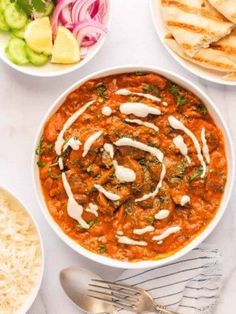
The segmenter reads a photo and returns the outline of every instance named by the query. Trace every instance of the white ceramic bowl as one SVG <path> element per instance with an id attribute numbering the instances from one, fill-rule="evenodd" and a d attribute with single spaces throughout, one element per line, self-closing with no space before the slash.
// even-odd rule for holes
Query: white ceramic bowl
<path id="1" fill-rule="evenodd" d="M 166 34 L 170 31 L 166 28 L 161 12 L 161 0 L 150 0 L 150 6 L 153 23 L 157 34 L 161 42 L 166 49 L 169 54 L 182 66 L 187 70 L 201 78 L 216 83 L 224 85 L 236 86 L 236 80 L 226 80 L 222 77 L 228 73 L 225 72 L 221 72 L 208 69 L 197 65 L 189 61 L 185 60 L 179 56 L 173 51 L 169 48 L 164 39 Z"/>
<path id="2" fill-rule="evenodd" d="M 106 19 L 106 24 L 108 31 L 108 33 L 101 38 L 96 44 L 91 47 L 89 47 L 88 52 L 85 58 L 81 62 L 69 65 L 56 64 L 48 63 L 42 66 L 27 65 L 21 66 L 15 64 L 9 60 L 6 56 L 5 52 L 5 48 L 9 38 L 9 33 L 0 32 L 0 59 L 2 59 L 4 63 L 8 64 L 9 66 L 18 71 L 27 75 L 38 77 L 54 77 L 63 75 L 68 74 L 72 72 L 81 68 L 97 55 L 99 51 L 104 43 L 109 32 L 111 18 L 111 5 L 110 3 L 108 13 Z"/>
<path id="3" fill-rule="evenodd" d="M 109 75 L 141 71 L 151 71 L 164 76 L 165 77 L 191 91 L 201 99 L 208 109 L 216 124 L 221 129 L 224 136 L 226 152 L 228 163 L 228 177 L 222 203 L 217 213 L 206 229 L 189 244 L 171 256 L 158 260 L 154 260 L 135 262 L 120 261 L 90 252 L 81 246 L 65 234 L 49 213 L 43 195 L 39 178 L 39 172 L 36 164 L 37 158 L 34 153 L 33 158 L 33 176 L 35 191 L 42 209 L 43 213 L 51 227 L 63 241 L 78 253 L 92 260 L 109 266 L 121 268 L 140 268 L 157 267 L 171 262 L 179 258 L 187 253 L 200 244 L 214 229 L 220 220 L 227 206 L 232 190 L 235 167 L 233 146 L 229 130 L 220 113 L 212 101 L 197 86 L 185 79 L 177 75 L 165 70 L 148 66 L 121 66 L 119 67 L 106 69 L 89 75 L 73 85 L 62 94 L 55 102 L 46 114 L 40 126 L 36 137 L 35 146 L 36 148 L 38 146 L 43 130 L 45 124 L 48 119 L 59 107 L 70 93 L 88 80 Z"/>
<path id="4" fill-rule="evenodd" d="M 43 244 L 39 228 L 35 220 L 32 216 L 30 212 L 27 210 L 25 205 L 15 196 L 10 192 L 4 188 L 0 186 L 0 193 L 3 193 L 11 204 L 11 206 L 18 207 L 24 210 L 28 215 L 32 221 L 36 229 L 38 236 L 40 244 L 41 250 L 41 267 L 39 275 L 36 283 L 28 297 L 23 305 L 17 310 L 16 314 L 25 314 L 30 308 L 36 298 L 37 295 L 40 288 L 43 276 L 44 270 L 44 251 Z"/>

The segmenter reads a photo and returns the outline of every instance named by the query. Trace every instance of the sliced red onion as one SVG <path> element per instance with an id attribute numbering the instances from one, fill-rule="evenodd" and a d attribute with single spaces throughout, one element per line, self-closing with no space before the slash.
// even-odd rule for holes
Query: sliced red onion
<path id="1" fill-rule="evenodd" d="M 81 58 L 83 58 L 87 55 L 88 48 L 96 43 L 102 35 L 106 34 L 107 30 L 104 24 L 105 22 L 104 18 L 106 17 L 109 9 L 109 0 L 59 0 L 54 10 L 51 21 L 52 25 L 53 35 L 55 37 L 57 29 L 60 24 L 67 28 L 74 34 L 78 41 L 81 48 Z"/>
<path id="2" fill-rule="evenodd" d="M 72 24 L 71 10 L 70 6 L 65 6 L 67 7 L 64 7 L 61 11 L 59 18 L 60 22 L 64 25 L 68 24 Z"/>
<path id="3" fill-rule="evenodd" d="M 82 6 L 83 8 L 83 4 L 84 6 L 87 0 L 79 0 L 75 1 L 75 2 L 73 6 L 71 14 L 72 18 L 72 20 L 74 23 L 79 22 L 78 17 L 79 13 L 81 9 Z"/>
<path id="4" fill-rule="evenodd" d="M 87 47 L 92 45 L 96 43 L 101 35 L 107 34 L 106 33 L 106 28 L 102 24 L 92 20 L 88 20 L 77 24 L 73 30 L 73 33 L 76 37 L 79 43 L 82 47 Z M 89 38 L 89 34 L 90 35 L 93 34 L 93 38 Z"/>
<path id="5" fill-rule="evenodd" d="M 73 30 L 75 26 L 76 25 L 71 23 L 67 23 L 63 26 L 65 27 L 71 31 L 72 33 L 73 31 Z"/>
<path id="6" fill-rule="evenodd" d="M 78 13 L 77 19 L 78 21 L 82 21 L 88 18 L 88 13 L 90 18 L 91 17 L 89 13 L 89 8 L 90 8 L 92 4 L 94 4 L 95 1 L 93 0 L 88 0 L 83 4 L 85 5 L 81 6 L 80 11 Z"/>
<path id="7" fill-rule="evenodd" d="M 62 0 L 58 2 L 53 12 L 51 20 L 52 28 L 52 29 L 54 36 L 55 36 L 59 22 L 59 17 L 63 9 L 64 8 L 70 4 L 75 2 L 77 0 Z"/>
<path id="8" fill-rule="evenodd" d="M 102 21 L 104 22 L 104 19 L 107 14 L 107 13 L 109 9 L 109 2 L 106 0 L 101 0 L 100 2 L 98 15 L 99 15 Z"/>
<path id="9" fill-rule="evenodd" d="M 99 0 L 97 0 L 93 3 L 94 4 L 90 6 L 89 11 L 91 18 L 94 18 L 94 15 L 95 17 L 99 9 Z"/>
<path id="10" fill-rule="evenodd" d="M 77 36 L 79 32 L 85 29 L 87 30 L 91 30 L 87 33 L 103 33 L 105 34 L 107 30 L 105 26 L 102 24 L 96 21 L 92 20 L 86 20 L 81 22 L 80 22 L 76 24 L 74 30 L 73 28 L 73 33 Z"/>
<path id="11" fill-rule="evenodd" d="M 80 43 L 80 46 L 83 47 L 89 47 L 95 44 L 98 40 L 100 35 L 92 36 L 86 36 L 88 35 L 84 36 L 84 37 Z"/>

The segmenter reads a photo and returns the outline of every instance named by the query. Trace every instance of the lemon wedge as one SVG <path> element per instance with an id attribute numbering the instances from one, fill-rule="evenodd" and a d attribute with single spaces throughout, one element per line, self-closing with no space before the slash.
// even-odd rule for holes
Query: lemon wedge
<path id="1" fill-rule="evenodd" d="M 80 54 L 79 45 L 76 39 L 72 33 L 66 28 L 62 26 L 59 26 L 54 44 L 52 51 L 52 58 L 51 62 L 53 63 L 68 64 L 79 62 L 80 58 Z"/>
<path id="2" fill-rule="evenodd" d="M 33 22 L 29 23 L 25 30 L 24 37 L 27 44 L 31 49 L 38 53 L 43 53 L 47 55 L 50 55 L 52 51 L 52 31 L 50 21 L 48 17 L 44 17 L 34 20 Z"/>

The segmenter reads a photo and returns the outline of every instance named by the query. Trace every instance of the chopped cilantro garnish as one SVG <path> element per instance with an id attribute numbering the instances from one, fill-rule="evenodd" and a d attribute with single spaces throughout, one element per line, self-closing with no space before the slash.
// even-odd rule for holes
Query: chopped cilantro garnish
<path id="1" fill-rule="evenodd" d="M 173 84 L 171 84 L 169 88 L 169 90 L 172 95 L 176 97 L 179 95 L 179 89 L 177 85 Z"/>
<path id="2" fill-rule="evenodd" d="M 176 104 L 178 107 L 187 104 L 188 100 L 182 96 L 181 95 L 179 89 L 179 87 L 177 85 L 173 84 L 172 83 L 169 87 L 169 89 L 170 93 L 174 96 L 176 100 Z"/>
<path id="3" fill-rule="evenodd" d="M 132 215 L 133 213 L 133 204 L 132 204 L 128 201 L 127 200 L 124 204 L 124 209 L 125 207 L 124 212 L 124 213 L 128 215 Z"/>
<path id="4" fill-rule="evenodd" d="M 104 83 L 100 82 L 102 83 L 100 83 L 96 86 L 99 97 L 98 100 L 100 102 L 105 102 L 107 99 L 107 94 L 106 96 L 107 90 L 107 88 Z"/>
<path id="5" fill-rule="evenodd" d="M 147 161 L 143 158 L 142 158 L 138 160 L 138 163 L 141 165 L 146 165 L 147 163 Z"/>
<path id="6" fill-rule="evenodd" d="M 99 248 L 99 252 L 102 254 L 107 252 L 107 247 L 105 246 L 100 246 Z"/>
<path id="7" fill-rule="evenodd" d="M 44 0 L 31 0 L 33 1 L 27 0 L 9 0 L 12 2 L 10 3 L 15 3 L 18 8 L 23 11 L 28 15 L 30 16 L 31 15 L 33 11 L 41 13 L 46 11 L 47 4 L 46 3 Z"/>
<path id="8" fill-rule="evenodd" d="M 53 167 L 57 167 L 59 165 L 58 161 L 54 163 L 49 166 L 48 171 L 48 175 L 53 179 L 58 179 L 61 175 L 61 173 L 53 173 L 52 170 Z"/>
<path id="9" fill-rule="evenodd" d="M 220 186 L 218 189 L 219 192 L 222 193 L 223 193 L 225 189 L 224 186 Z"/>
<path id="10" fill-rule="evenodd" d="M 154 220 L 155 220 L 155 216 L 154 215 L 150 215 L 147 219 L 147 221 L 150 225 L 153 224 Z"/>
<path id="11" fill-rule="evenodd" d="M 184 177 L 185 170 L 187 166 L 187 162 L 185 160 L 183 161 L 179 164 L 176 166 L 175 178 L 176 177 L 177 177 L 181 179 Z"/>
<path id="12" fill-rule="evenodd" d="M 70 141 L 68 140 L 72 139 L 69 137 L 70 138 L 65 138 L 64 141 L 63 145 L 64 145 Z"/>
<path id="13" fill-rule="evenodd" d="M 199 104 L 197 107 L 197 111 L 198 111 L 203 115 L 207 115 L 208 113 L 208 111 L 204 104 Z"/>
<path id="14" fill-rule="evenodd" d="M 176 102 L 177 106 L 182 106 L 186 104 L 187 103 L 187 99 L 185 99 L 185 98 L 178 95 L 176 97 Z"/>
<path id="15" fill-rule="evenodd" d="M 160 198 L 160 202 L 163 203 L 168 203 L 170 199 L 169 196 L 165 195 L 161 195 Z"/>
<path id="16" fill-rule="evenodd" d="M 39 144 L 35 151 L 36 155 L 42 155 L 43 151 L 44 153 L 44 148 L 42 147 L 43 145 L 44 140 L 42 136 L 40 139 L 40 140 Z"/>
<path id="17" fill-rule="evenodd" d="M 189 182 L 191 182 L 196 179 L 200 177 L 201 177 L 201 176 L 203 172 L 203 168 L 202 167 L 198 167 L 200 168 L 197 168 L 193 174 L 189 177 Z"/>
<path id="18" fill-rule="evenodd" d="M 128 97 L 129 102 L 138 102 L 139 98 L 135 96 L 132 96 L 132 95 Z"/>
<path id="19" fill-rule="evenodd" d="M 94 219 L 89 221 L 88 223 L 90 226 L 91 227 L 95 225 L 99 224 L 99 220 L 96 218 Z"/>
<path id="20" fill-rule="evenodd" d="M 46 8 L 46 5 L 45 1 L 41 0 L 32 0 L 31 2 L 33 9 L 37 12 L 44 12 Z M 18 0 L 16 1 L 20 1 L 22 0 Z"/>
<path id="21" fill-rule="evenodd" d="M 153 89 L 152 86 L 148 85 L 143 85 L 142 87 L 143 91 L 148 92 L 152 92 Z"/>
<path id="22" fill-rule="evenodd" d="M 53 145 L 52 143 L 51 143 L 47 145 L 47 149 L 50 150 L 52 149 Z"/>
<path id="23" fill-rule="evenodd" d="M 45 166 L 45 163 L 41 161 L 38 161 L 37 164 L 38 167 L 41 168 Z"/>
<path id="24" fill-rule="evenodd" d="M 134 73 L 138 76 L 141 76 L 146 75 L 146 72 L 141 71 L 137 71 Z"/>
<path id="25" fill-rule="evenodd" d="M 152 93 L 156 96 L 160 96 L 160 89 L 156 87 L 151 85 L 146 85 L 146 84 L 142 86 L 143 91 Z"/>

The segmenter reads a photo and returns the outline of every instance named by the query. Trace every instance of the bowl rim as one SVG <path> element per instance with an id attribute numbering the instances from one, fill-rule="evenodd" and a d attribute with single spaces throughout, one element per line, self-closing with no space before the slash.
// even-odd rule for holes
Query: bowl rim
<path id="1" fill-rule="evenodd" d="M 45 253 L 44 246 L 41 233 L 40 230 L 39 225 L 35 219 L 32 214 L 26 206 L 24 202 L 20 199 L 8 188 L 6 188 L 1 185 L 0 186 L 0 191 L 2 190 L 6 195 L 7 199 L 9 197 L 18 203 L 27 214 L 30 218 L 34 225 L 38 235 L 40 245 L 41 253 L 41 261 L 40 272 L 36 283 L 26 300 L 16 312 L 16 314 L 24 314 L 30 309 L 38 294 L 42 283 L 45 267 Z"/>
<path id="2" fill-rule="evenodd" d="M 163 76 L 191 91 L 203 100 L 212 115 L 214 112 L 214 121 L 222 126 L 220 128 L 224 136 L 225 140 L 226 155 L 228 163 L 228 174 L 226 187 L 221 204 L 216 214 L 207 227 L 188 244 L 178 251 L 165 258 L 157 260 L 149 260 L 134 262 L 129 262 L 117 260 L 94 253 L 86 249 L 66 235 L 54 220 L 46 206 L 39 179 L 38 173 L 39 173 L 37 165 L 36 166 L 37 157 L 34 150 L 32 156 L 32 174 L 34 191 L 42 212 L 50 226 L 59 237 L 63 241 L 76 252 L 89 259 L 104 265 L 124 269 L 137 269 L 163 266 L 172 262 L 189 252 L 206 239 L 220 221 L 225 211 L 232 193 L 235 171 L 235 159 L 232 139 L 227 126 L 221 114 L 216 106 L 210 98 L 193 83 L 186 79 L 170 71 L 150 65 L 145 66 L 135 65 L 122 65 L 115 67 L 111 67 L 95 72 L 84 77 L 65 90 L 54 102 L 47 111 L 39 126 L 35 139 L 34 145 L 34 149 L 37 147 L 45 124 L 50 116 L 58 109 L 65 99 L 67 95 L 90 79 L 121 73 L 127 73 L 140 71 L 153 72 Z"/>
<path id="3" fill-rule="evenodd" d="M 155 9 L 155 4 L 154 4 L 156 0 L 149 0 L 149 5 L 151 14 L 152 22 L 153 25 L 156 33 L 162 45 L 173 59 L 179 64 L 186 70 L 192 74 L 198 77 L 207 81 L 225 86 L 236 86 L 236 79 L 235 81 L 227 80 L 223 79 L 223 77 L 224 73 L 227 74 L 227 72 L 222 72 L 222 78 L 212 77 L 211 78 L 210 72 L 211 70 L 200 66 L 182 58 L 169 48 L 163 39 L 163 35 L 158 23 L 156 22 Z M 198 69 L 203 69 L 205 73 L 201 73 Z M 163 25 L 165 26 L 164 22 L 162 21 Z M 193 69 L 191 66 L 192 64 L 194 67 Z"/>
<path id="4" fill-rule="evenodd" d="M 98 41 L 93 48 L 93 49 L 89 56 L 84 58 L 83 60 L 77 63 L 73 64 L 66 65 L 66 69 L 59 70 L 54 72 L 49 70 L 45 71 L 37 71 L 38 67 L 32 65 L 30 66 L 34 67 L 35 71 L 31 70 L 28 72 L 24 70 L 27 66 L 22 66 L 15 64 L 8 59 L 5 55 L 0 53 L 0 60 L 7 65 L 18 72 L 23 74 L 24 75 L 32 77 L 43 78 L 58 77 L 69 74 L 84 67 L 87 64 L 98 54 L 104 44 L 106 40 L 109 35 L 110 31 L 112 16 L 112 2 L 113 1 L 109 0 L 108 12 L 106 20 L 107 33 L 99 40 Z M 6 34 L 2 34 L 3 36 Z M 65 65 L 61 65 L 62 67 Z"/>

